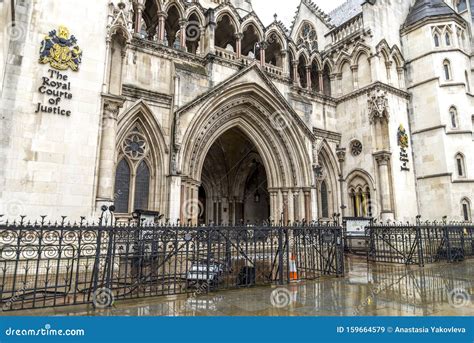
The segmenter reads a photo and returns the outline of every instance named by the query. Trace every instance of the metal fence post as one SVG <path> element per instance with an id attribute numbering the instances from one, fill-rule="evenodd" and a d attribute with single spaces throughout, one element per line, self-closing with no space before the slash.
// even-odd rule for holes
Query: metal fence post
<path id="1" fill-rule="evenodd" d="M 284 281 L 283 280 L 283 274 L 284 264 L 283 266 L 284 261 L 283 256 L 284 252 L 283 239 L 283 229 L 281 226 L 278 230 L 279 235 L 278 238 L 279 266 L 279 284 L 282 285 L 283 285 Z"/>
<path id="2" fill-rule="evenodd" d="M 423 242 L 421 230 L 421 228 L 418 224 L 416 227 L 416 234 L 417 238 L 418 250 L 419 266 L 422 267 L 424 266 L 424 259 Z"/>
<path id="3" fill-rule="evenodd" d="M 93 284 L 92 291 L 94 297 L 96 293 L 98 288 L 99 270 L 100 258 L 101 242 L 101 238 L 102 232 L 101 228 L 98 228 L 97 238 L 96 243 L 96 252 L 93 270 L 92 276 L 92 280 Z M 95 304 L 93 301 L 93 305 L 95 309 Z M 89 295 L 89 302 L 90 300 L 90 293 Z"/>

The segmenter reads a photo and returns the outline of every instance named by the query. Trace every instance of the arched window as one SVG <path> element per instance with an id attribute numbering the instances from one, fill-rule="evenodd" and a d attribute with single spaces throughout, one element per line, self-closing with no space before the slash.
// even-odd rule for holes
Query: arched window
<path id="1" fill-rule="evenodd" d="M 150 171 L 148 166 L 146 162 L 142 161 L 138 167 L 136 174 L 135 185 L 135 192 L 134 209 L 139 209 L 144 210 L 148 209 L 149 198 L 150 180 Z"/>
<path id="2" fill-rule="evenodd" d="M 137 210 L 148 210 L 150 197 L 151 174 L 149 166 L 145 160 L 148 154 L 148 145 L 145 137 L 142 135 L 139 127 L 135 127 L 124 140 L 122 143 L 121 152 L 122 157 L 116 168 L 115 187 L 115 199 L 116 212 L 120 214 L 127 214 Z"/>
<path id="3" fill-rule="evenodd" d="M 304 56 L 302 56 L 304 55 L 300 56 L 298 63 L 298 74 L 300 86 L 303 88 L 307 88 L 308 86 L 307 80 L 308 82 L 307 75 L 307 62 Z"/>
<path id="4" fill-rule="evenodd" d="M 215 46 L 226 50 L 230 52 L 236 52 L 236 28 L 233 21 L 229 15 L 225 14 L 219 18 L 217 22 L 217 26 L 215 32 Z"/>
<path id="5" fill-rule="evenodd" d="M 201 49 L 201 24 L 197 15 L 194 13 L 189 17 L 186 29 L 186 43 L 187 51 L 193 54 L 199 54 Z"/>
<path id="6" fill-rule="evenodd" d="M 472 218 L 471 213 L 471 208 L 469 199 L 466 198 L 462 200 L 461 205 L 462 216 L 464 221 L 471 221 Z"/>
<path id="7" fill-rule="evenodd" d="M 166 45 L 177 49 L 181 47 L 180 26 L 180 18 L 181 20 L 180 14 L 176 6 L 172 5 L 169 9 L 167 15 L 165 26 L 165 37 Z"/>
<path id="8" fill-rule="evenodd" d="M 464 155 L 460 153 L 459 152 L 456 156 L 456 168 L 458 177 L 466 177 Z"/>
<path id="9" fill-rule="evenodd" d="M 443 63 L 444 73 L 445 79 L 446 81 L 450 81 L 452 77 L 451 70 L 451 66 L 449 61 L 447 60 L 446 59 Z"/>
<path id="10" fill-rule="evenodd" d="M 129 213 L 129 204 L 130 184 L 131 172 L 130 167 L 126 160 L 122 159 L 117 166 L 116 171 L 114 199 L 117 213 Z"/>
<path id="11" fill-rule="evenodd" d="M 329 218 L 329 204 L 328 189 L 326 181 L 323 181 L 321 184 L 321 191 L 320 189 L 321 195 L 321 211 L 322 209 L 321 216 L 324 218 Z"/>
<path id="12" fill-rule="evenodd" d="M 435 33 L 434 36 L 434 41 L 435 47 L 439 47 L 440 45 L 440 39 L 438 33 Z"/>
<path id="13" fill-rule="evenodd" d="M 451 46 L 451 36 L 449 32 L 446 32 L 445 34 L 445 38 L 446 46 Z"/>
<path id="14" fill-rule="evenodd" d="M 450 113 L 451 127 L 454 129 L 459 127 L 458 120 L 458 113 L 456 107 L 452 106 L 454 107 L 451 107 L 449 113 Z"/>
<path id="15" fill-rule="evenodd" d="M 331 84 L 331 72 L 329 67 L 326 63 L 323 70 L 323 92 L 325 95 L 330 96 L 332 95 Z"/>

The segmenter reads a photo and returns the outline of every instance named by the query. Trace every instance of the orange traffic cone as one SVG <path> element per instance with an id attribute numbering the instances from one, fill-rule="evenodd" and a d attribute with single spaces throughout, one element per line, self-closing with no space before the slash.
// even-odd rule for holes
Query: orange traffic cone
<path id="1" fill-rule="evenodd" d="M 296 281 L 298 280 L 298 276 L 296 262 L 296 256 L 293 254 L 290 255 L 289 268 L 289 273 L 290 281 Z"/>

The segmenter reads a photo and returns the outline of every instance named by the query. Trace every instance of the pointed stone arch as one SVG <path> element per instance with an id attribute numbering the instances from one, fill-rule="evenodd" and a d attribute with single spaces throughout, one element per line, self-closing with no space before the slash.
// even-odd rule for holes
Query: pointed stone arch
<path id="1" fill-rule="evenodd" d="M 116 151 L 118 151 L 116 162 L 117 164 L 125 157 L 123 153 L 123 146 L 127 137 L 136 133 L 143 137 L 146 142 L 148 151 L 142 160 L 145 161 L 150 172 L 149 207 L 150 210 L 165 212 L 169 209 L 165 208 L 167 201 L 166 196 L 168 187 L 166 181 L 166 177 L 169 167 L 166 162 L 168 160 L 169 148 L 166 142 L 163 130 L 157 121 L 150 107 L 142 100 L 140 100 L 119 116 L 116 143 L 117 144 Z"/>
<path id="2" fill-rule="evenodd" d="M 310 189 L 313 182 L 310 157 L 307 148 L 314 138 L 309 130 L 303 130 L 298 116 L 278 98 L 257 84 L 250 84 L 244 83 L 228 87 L 213 98 L 212 97 L 194 114 L 189 113 L 193 118 L 187 118 L 188 114 L 183 113 L 182 122 L 190 121 L 184 136 L 179 158 L 179 162 L 183 175 L 194 184 L 200 184 L 202 176 L 202 170 L 208 152 L 215 141 L 225 133 L 235 128 L 243 132 L 256 148 L 265 168 L 267 176 L 268 187 L 283 196 L 288 196 L 288 192 L 283 189 Z M 280 207 L 285 202 L 280 202 Z"/>

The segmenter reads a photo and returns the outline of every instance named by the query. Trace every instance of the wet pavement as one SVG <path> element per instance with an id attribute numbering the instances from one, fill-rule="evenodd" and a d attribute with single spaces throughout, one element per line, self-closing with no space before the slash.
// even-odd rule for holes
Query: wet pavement
<path id="1" fill-rule="evenodd" d="M 261 287 L 219 292 L 207 295 L 162 297 L 116 302 L 112 308 L 97 311 L 90 306 L 82 306 L 12 313 L 7 315 L 115 316 L 470 316 L 474 315 L 474 260 L 453 264 L 437 264 L 423 267 L 383 264 L 367 264 L 365 258 L 351 257 L 346 260 L 346 276 L 342 278 L 322 278 L 315 281 L 300 282 L 283 287 Z"/>

